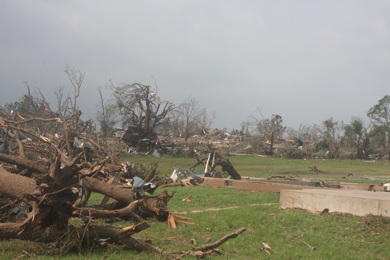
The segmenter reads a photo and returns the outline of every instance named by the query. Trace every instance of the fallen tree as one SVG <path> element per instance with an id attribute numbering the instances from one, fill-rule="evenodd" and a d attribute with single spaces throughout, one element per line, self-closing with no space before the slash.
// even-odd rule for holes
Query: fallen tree
<path id="1" fill-rule="evenodd" d="M 0 107 L 0 139 L 2 132 L 9 133 L 8 148 L 9 154 L 0 153 L 0 176 L 1 180 L 0 185 L 0 239 L 19 239 L 49 243 L 53 243 L 58 255 L 62 255 L 76 247 L 104 243 L 118 243 L 139 251 L 149 251 L 168 256 L 170 253 L 131 236 L 149 227 L 143 218 L 152 217 L 159 221 L 166 221 L 169 215 L 168 203 L 174 194 L 169 195 L 166 191 L 156 196 L 149 196 L 136 189 L 124 189 L 106 182 L 111 178 L 125 174 L 137 175 L 133 166 L 119 164 L 115 152 L 108 149 L 92 134 L 85 133 L 91 122 L 80 120 L 81 111 L 77 110 L 67 118 L 59 117 L 49 111 L 44 113 L 36 108 L 33 116 L 5 113 Z M 137 223 L 125 228 L 95 224 L 94 218 L 109 218 L 130 217 Z M 196 248 L 179 254 L 201 257 L 216 251 L 212 249 L 236 235 L 232 234 L 206 247 Z M 151 184 L 156 175 L 156 165 L 147 174 L 143 170 L 140 175 L 145 183 L 143 190 L 153 193 L 160 183 Z M 92 192 L 100 193 L 115 200 L 115 202 L 89 205 L 88 201 Z M 82 226 L 75 225 L 70 219 L 77 218 L 82 220 Z M 110 238 L 100 243 L 99 238 Z M 234 233 L 239 234 L 246 229 L 242 229 Z M 85 156 L 88 152 L 93 156 Z M 45 116 L 41 119 L 38 115 Z"/>
<path id="2" fill-rule="evenodd" d="M 114 153 L 100 145 L 98 138 L 93 142 L 93 136 L 88 137 L 80 132 L 86 131 L 85 125 L 79 118 L 81 114 L 79 110 L 68 119 L 52 118 L 53 113 L 47 113 L 47 118 L 31 117 L 9 114 L 0 109 L 0 129 L 9 132 L 7 143 L 9 154 L 0 153 L 0 159 L 3 163 L 0 167 L 0 197 L 9 203 L 0 208 L 5 211 L 0 226 L 0 238 L 7 239 L 13 238 L 26 239 L 34 241 L 55 241 L 68 234 L 77 235 L 79 241 L 89 240 L 108 235 L 113 240 L 139 250 L 151 250 L 159 253 L 161 250 L 154 249 L 144 242 L 131 237 L 132 232 L 125 232 L 121 229 L 108 226 L 93 226 L 93 233 L 88 227 L 92 226 L 91 218 L 101 218 L 130 217 L 139 223 L 143 223 L 143 217 L 153 217 L 160 221 L 165 221 L 169 214 L 167 203 L 173 195 L 164 192 L 157 196 L 140 195 L 130 189 L 122 189 L 104 181 L 117 174 L 121 175 L 124 167 L 118 163 Z M 88 200 L 91 192 L 97 192 L 114 199 L 114 203 L 107 204 L 89 205 Z M 81 218 L 88 221 L 85 227 L 74 227 L 68 221 L 73 217 Z M 145 180 L 151 181 L 157 173 L 154 167 Z M 85 146 L 89 148 L 95 156 L 87 160 Z M 134 212 L 146 212 L 141 217 Z"/>
<path id="3" fill-rule="evenodd" d="M 195 156 L 197 160 L 197 162 L 189 168 L 189 171 L 194 171 L 197 166 L 202 165 L 204 166 L 205 170 L 205 172 L 213 172 L 217 166 L 221 166 L 223 171 L 225 171 L 230 175 L 232 179 L 241 180 L 241 176 L 240 175 L 235 169 L 231 162 L 226 158 L 223 157 L 218 153 L 209 145 L 208 146 L 209 150 L 208 157 L 206 158 L 199 159 L 198 155 L 195 152 Z"/>

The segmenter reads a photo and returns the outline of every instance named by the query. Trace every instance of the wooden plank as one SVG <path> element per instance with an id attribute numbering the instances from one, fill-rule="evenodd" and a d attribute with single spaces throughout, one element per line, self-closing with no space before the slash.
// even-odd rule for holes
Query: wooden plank
<path id="1" fill-rule="evenodd" d="M 174 217 L 170 214 L 168 218 L 168 222 L 172 227 L 173 229 L 177 229 Z"/>

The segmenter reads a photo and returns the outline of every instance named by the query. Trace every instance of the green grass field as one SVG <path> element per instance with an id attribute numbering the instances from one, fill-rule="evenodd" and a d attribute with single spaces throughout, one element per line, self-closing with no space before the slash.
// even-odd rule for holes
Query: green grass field
<path id="1" fill-rule="evenodd" d="M 190 217 L 197 225 L 179 224 L 176 230 L 168 228 L 167 224 L 148 220 L 151 227 L 134 236 L 138 238 L 151 240 L 153 246 L 163 248 L 167 251 L 187 250 L 193 247 L 190 239 L 195 239 L 200 246 L 214 241 L 243 227 L 248 228 L 245 232 L 219 247 L 227 255 L 214 255 L 212 259 L 389 259 L 390 251 L 387 243 L 390 239 L 390 222 L 388 218 L 371 216 L 361 217 L 335 213 L 320 215 L 295 209 L 279 210 L 279 195 L 265 193 L 197 187 L 173 187 L 166 189 L 169 193 L 176 192 L 168 205 L 171 211 L 187 212 L 186 217 Z M 305 178 L 317 178 L 359 182 L 370 181 L 363 178 L 374 178 L 373 183 L 383 182 L 387 177 L 388 167 L 387 162 L 374 162 L 326 160 L 288 160 L 253 157 L 230 157 L 229 159 L 242 176 L 259 177 L 269 177 L 275 175 L 282 175 Z M 141 253 L 126 249 L 119 245 L 113 245 L 109 248 L 77 251 L 60 258 L 65 259 L 162 259 L 153 253 Z M 55 256 L 45 255 L 50 249 L 50 245 L 17 240 L 0 242 L 0 259 L 17 259 L 25 257 L 22 250 L 29 252 L 32 259 L 55 259 Z M 194 163 L 195 159 L 158 158 L 137 156 L 122 159 L 141 163 L 148 166 L 158 162 L 160 175 L 169 176 L 172 172 L 174 166 L 187 169 Z M 261 250 L 261 243 L 266 243 L 271 246 L 270 255 Z M 308 173 L 309 165 L 317 165 L 321 173 Z M 100 202 L 102 195 L 93 194 L 91 203 Z M 132 222 L 123 221 L 114 223 L 123 227 L 132 225 Z M 349 172 L 354 174 L 352 179 L 343 179 Z M 182 202 L 190 195 L 194 196 L 191 202 Z M 99 224 L 105 224 L 105 220 L 99 220 Z M 191 212 L 194 210 L 205 210 L 200 212 Z M 157 189 L 156 194 L 164 191 Z M 193 259 L 187 256 L 183 259 Z M 174 259 L 173 255 L 168 259 Z"/>
<path id="2" fill-rule="evenodd" d="M 267 178 L 280 175 L 284 176 L 288 176 L 300 179 L 318 179 L 345 182 L 370 183 L 374 183 L 378 184 L 384 182 L 390 182 L 390 162 L 384 161 L 341 160 L 327 160 L 317 159 L 299 160 L 272 158 L 268 158 L 248 156 L 234 156 L 228 158 L 238 172 L 243 176 L 261 178 Z M 170 176 L 174 170 L 173 166 L 188 170 L 197 160 L 189 158 L 182 158 L 164 157 L 158 158 L 147 156 L 131 156 L 123 155 L 121 161 L 137 162 L 149 166 L 158 163 L 158 167 L 159 175 L 164 176 Z M 310 172 L 310 165 L 316 165 L 320 172 Z M 196 171 L 203 172 L 203 167 L 197 166 Z M 221 171 L 220 167 L 217 167 L 217 170 Z M 348 174 L 354 175 L 349 177 Z"/>

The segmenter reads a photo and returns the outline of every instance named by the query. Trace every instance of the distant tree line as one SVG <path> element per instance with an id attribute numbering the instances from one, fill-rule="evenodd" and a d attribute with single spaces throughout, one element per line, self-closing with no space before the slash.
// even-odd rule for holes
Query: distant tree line
<path id="1" fill-rule="evenodd" d="M 268 119 L 258 110 L 246 121 L 241 122 L 241 129 L 232 131 L 242 136 L 243 143 L 250 144 L 252 152 L 270 155 L 276 155 L 291 158 L 315 157 L 334 158 L 346 157 L 359 159 L 378 158 L 390 159 L 390 96 L 386 95 L 367 111 L 367 121 L 357 117 L 352 117 L 350 123 L 339 122 L 330 117 L 319 124 L 309 125 L 301 123 L 298 129 L 284 126 L 282 115 L 273 114 Z M 210 113 L 200 105 L 199 101 L 190 95 L 178 105 L 160 98 L 156 82 L 153 86 L 137 83 L 114 85 L 111 80 L 105 84 L 104 89 L 111 91 L 111 95 L 105 99 L 102 86 L 96 87 L 100 98 L 96 101 L 97 112 L 89 125 L 98 131 L 103 140 L 107 145 L 107 138 L 113 135 L 115 127 L 119 125 L 123 128 L 131 126 L 141 130 L 147 138 L 151 139 L 158 134 L 170 135 L 174 137 L 182 137 L 186 142 L 192 135 L 205 135 L 212 126 L 216 117 L 215 112 Z M 56 98 L 55 106 L 44 97 L 39 89 L 31 91 L 30 86 L 25 82 L 28 93 L 19 100 L 7 104 L 1 107 L 4 111 L 22 115 L 37 116 L 45 111 L 49 111 L 62 119 L 68 118 L 83 113 L 78 100 L 84 79 L 85 74 L 82 70 L 67 66 L 65 72 L 68 77 L 71 86 L 69 92 L 66 86 L 56 86 L 53 91 Z M 72 123 L 77 125 L 78 115 Z"/>
<path id="2" fill-rule="evenodd" d="M 210 129 L 215 119 L 215 112 L 208 113 L 206 109 L 201 106 L 198 100 L 190 96 L 184 99 L 182 103 L 178 105 L 160 98 L 157 85 L 153 86 L 136 83 L 114 85 L 110 79 L 104 86 L 98 86 L 97 91 L 99 95 L 99 100 L 95 100 L 95 104 L 97 108 L 96 115 L 89 120 L 93 126 L 99 133 L 102 138 L 104 143 L 107 144 L 107 138 L 112 137 L 116 127 L 126 128 L 128 126 L 133 127 L 146 138 L 152 140 L 158 134 L 163 134 L 182 137 L 187 141 L 189 137 L 196 134 L 203 135 Z M 69 93 L 67 86 L 56 86 L 53 91 L 56 98 L 56 104 L 52 106 L 50 102 L 44 96 L 39 89 L 31 91 L 30 86 L 25 82 L 28 92 L 20 100 L 9 103 L 0 108 L 7 112 L 27 116 L 37 116 L 48 111 L 58 117 L 62 119 L 68 118 L 77 113 L 81 114 L 82 110 L 79 105 L 78 100 L 84 79 L 85 73 L 80 69 L 76 69 L 67 65 L 65 71 L 68 77 L 71 86 Z M 112 92 L 107 98 L 103 93 L 103 88 Z"/>
<path id="3" fill-rule="evenodd" d="M 361 118 L 353 116 L 350 122 L 337 121 L 332 117 L 321 122 L 321 124 L 308 125 L 301 123 L 298 129 L 283 126 L 283 121 L 281 115 L 273 115 L 269 118 L 259 117 L 251 116 L 252 120 L 240 123 L 242 127 L 241 132 L 251 137 L 253 148 L 255 152 L 272 155 L 275 153 L 274 143 L 279 142 L 290 141 L 290 146 L 284 145 L 282 149 L 278 149 L 278 155 L 290 158 L 316 157 L 333 158 L 367 159 L 371 158 L 390 159 L 390 96 L 386 95 L 367 111 L 368 120 L 366 121 Z M 299 144 L 298 140 L 300 141 L 302 145 Z"/>

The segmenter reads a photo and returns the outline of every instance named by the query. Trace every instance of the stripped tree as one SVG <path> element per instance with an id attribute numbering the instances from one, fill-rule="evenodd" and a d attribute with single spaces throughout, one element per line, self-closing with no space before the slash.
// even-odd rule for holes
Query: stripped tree
<path id="1" fill-rule="evenodd" d="M 131 146 L 140 147 L 140 140 L 146 140 L 146 145 L 142 146 L 145 150 L 150 150 L 155 142 L 155 128 L 161 124 L 168 122 L 168 115 L 174 107 L 174 104 L 170 102 L 162 100 L 157 94 L 158 88 L 138 83 L 128 84 L 123 84 L 116 86 L 110 83 L 110 87 L 116 100 L 117 105 L 123 118 L 123 124 L 129 126 L 127 130 L 128 134 L 128 138 L 122 141 Z M 124 136 L 127 134 L 125 129 Z"/>

